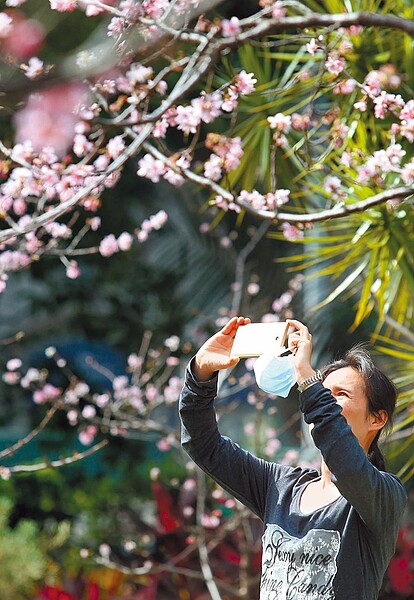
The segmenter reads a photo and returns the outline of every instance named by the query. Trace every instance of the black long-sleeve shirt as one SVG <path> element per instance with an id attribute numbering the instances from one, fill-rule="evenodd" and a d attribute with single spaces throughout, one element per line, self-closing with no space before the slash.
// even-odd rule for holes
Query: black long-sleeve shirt
<path id="1" fill-rule="evenodd" d="M 285 466 L 256 457 L 219 432 L 213 403 L 217 392 L 217 376 L 206 382 L 198 382 L 193 376 L 190 363 L 180 401 L 180 414 L 182 422 L 182 444 L 193 460 L 216 481 L 263 520 L 264 524 L 262 570 L 260 600 L 377 600 L 384 574 L 394 550 L 396 538 L 407 498 L 404 488 L 399 479 L 392 474 L 380 471 L 370 463 L 342 414 L 342 410 L 329 390 L 318 383 L 305 390 L 301 396 L 301 408 L 306 422 L 314 424 L 312 436 L 332 474 L 332 479 L 342 495 L 336 500 L 306 515 L 300 509 L 300 497 L 306 486 L 320 477 L 316 469 Z"/>

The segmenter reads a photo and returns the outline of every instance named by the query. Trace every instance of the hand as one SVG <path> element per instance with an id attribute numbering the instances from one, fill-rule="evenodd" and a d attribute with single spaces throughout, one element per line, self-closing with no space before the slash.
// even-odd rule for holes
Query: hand
<path id="1" fill-rule="evenodd" d="M 312 336 L 306 326 L 299 321 L 288 319 L 287 322 L 294 331 L 288 335 L 288 347 L 292 352 L 297 381 L 299 383 L 315 374 L 315 370 L 311 367 L 312 343 Z"/>
<path id="2" fill-rule="evenodd" d="M 230 355 L 233 344 L 234 338 L 238 328 L 251 322 L 249 318 L 239 317 L 233 317 L 221 330 L 206 341 L 196 354 L 194 364 L 194 376 L 199 381 L 206 381 L 212 378 L 216 371 L 229 368 L 237 364 L 240 359 Z"/>

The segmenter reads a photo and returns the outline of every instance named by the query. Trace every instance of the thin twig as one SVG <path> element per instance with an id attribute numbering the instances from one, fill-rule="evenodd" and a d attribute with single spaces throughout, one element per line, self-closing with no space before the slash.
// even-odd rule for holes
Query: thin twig
<path id="1" fill-rule="evenodd" d="M 32 465 L 20 465 L 8 467 L 9 471 L 13 473 L 20 472 L 33 472 L 50 468 L 57 468 L 77 462 L 99 451 L 108 444 L 108 440 L 105 439 L 87 450 L 80 453 L 77 452 L 71 456 L 52 461 L 46 461 Z"/>
<path id="2" fill-rule="evenodd" d="M 56 403 L 48 410 L 45 416 L 42 420 L 37 427 L 36 427 L 25 437 L 17 441 L 16 443 L 0 452 L 0 459 L 2 459 L 10 456 L 32 441 L 46 426 L 50 421 L 58 409 L 62 408 L 59 403 Z"/>

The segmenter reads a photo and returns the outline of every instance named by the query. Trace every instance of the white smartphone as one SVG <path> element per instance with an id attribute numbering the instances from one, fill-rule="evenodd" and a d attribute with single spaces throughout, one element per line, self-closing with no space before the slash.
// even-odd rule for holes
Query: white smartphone
<path id="1" fill-rule="evenodd" d="M 274 352 L 275 354 L 279 354 L 285 350 L 285 344 L 289 327 L 288 322 L 271 322 L 267 323 L 253 323 L 245 325 L 239 327 L 236 333 L 231 351 L 231 355 L 243 358 L 252 357 L 256 357 L 266 353 Z"/>

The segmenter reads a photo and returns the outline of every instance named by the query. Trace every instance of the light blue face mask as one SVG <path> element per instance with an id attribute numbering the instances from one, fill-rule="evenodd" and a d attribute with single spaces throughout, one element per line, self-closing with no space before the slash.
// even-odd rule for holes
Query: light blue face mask
<path id="1" fill-rule="evenodd" d="M 268 353 L 260 356 L 254 363 L 254 369 L 257 385 L 265 392 L 286 398 L 290 390 L 296 382 L 296 376 L 293 363 L 293 355 L 283 356 L 277 356 Z"/>

